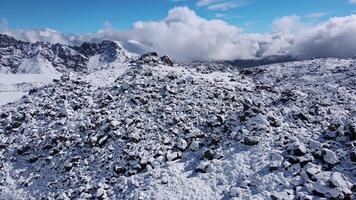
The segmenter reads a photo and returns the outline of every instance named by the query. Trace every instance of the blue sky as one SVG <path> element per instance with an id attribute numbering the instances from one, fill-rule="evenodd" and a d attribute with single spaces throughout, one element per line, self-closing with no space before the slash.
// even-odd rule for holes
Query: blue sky
<path id="1" fill-rule="evenodd" d="M 247 32 L 269 32 L 271 24 L 273 20 L 279 17 L 294 14 L 300 16 L 304 21 L 317 22 L 329 19 L 332 16 L 345 16 L 350 14 L 356 12 L 356 4 L 352 4 L 347 0 L 205 0 L 201 0 L 200 5 L 198 0 L 93 0 L 0 0 L 0 18 L 7 20 L 10 29 L 25 28 L 51 28 L 62 32 L 71 33 L 86 33 L 93 32 L 103 27 L 106 22 L 110 22 L 113 27 L 117 29 L 125 29 L 130 27 L 135 22 L 141 20 L 159 20 L 164 18 L 167 14 L 168 10 L 176 6 L 187 6 L 191 9 L 196 11 L 198 15 L 208 19 L 221 18 L 229 23 L 242 27 Z M 221 5 L 225 5 L 226 9 Z"/>

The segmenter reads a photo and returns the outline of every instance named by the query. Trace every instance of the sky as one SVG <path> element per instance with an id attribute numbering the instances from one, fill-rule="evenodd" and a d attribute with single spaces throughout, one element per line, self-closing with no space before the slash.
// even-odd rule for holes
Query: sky
<path id="1" fill-rule="evenodd" d="M 347 58 L 356 56 L 356 0 L 130 0 L 126 1 L 118 0 L 0 0 L 0 32 L 24 41 L 33 42 L 39 41 L 72 45 L 79 45 L 84 42 L 99 42 L 103 40 L 112 40 L 120 42 L 127 50 L 136 53 L 155 51 L 181 61 L 203 60 L 259 59 L 267 56 L 280 55 L 290 55 L 308 58 L 315 57 L 330 57 Z"/>
<path id="2" fill-rule="evenodd" d="M 126 29 L 131 27 L 134 22 L 139 21 L 158 20 L 164 18 L 169 10 L 177 6 L 186 6 L 193 10 L 200 16 L 207 19 L 219 18 L 231 24 L 243 28 L 245 32 L 255 32 L 262 33 L 270 31 L 273 20 L 279 17 L 289 15 L 297 15 L 302 17 L 305 21 L 316 22 L 327 19 L 332 16 L 344 16 L 356 12 L 356 4 L 350 3 L 350 0 L 124 0 L 16 0 L 0 0 L 0 18 L 7 21 L 8 26 L 13 29 L 26 28 L 49 28 L 68 33 L 77 33 L 79 34 L 93 32 L 109 24 L 113 27 L 119 29 Z"/>

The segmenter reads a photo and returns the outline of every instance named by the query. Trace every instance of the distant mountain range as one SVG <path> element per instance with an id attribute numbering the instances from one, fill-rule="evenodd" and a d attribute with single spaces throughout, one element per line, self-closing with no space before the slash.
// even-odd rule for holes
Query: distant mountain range
<path id="1" fill-rule="evenodd" d="M 111 41 L 104 41 L 100 43 L 84 43 L 80 46 L 71 46 L 59 44 L 53 44 L 41 42 L 32 43 L 21 41 L 6 35 L 0 34 L 0 73 L 35 73 L 58 72 L 65 72 L 69 70 L 78 71 L 82 71 L 88 69 L 105 65 L 116 62 L 122 62 L 127 60 L 130 58 L 130 54 L 117 42 Z"/>
<path id="2" fill-rule="evenodd" d="M 74 46 L 59 44 L 53 44 L 42 42 L 31 43 L 22 41 L 0 33 L 0 73 L 12 73 L 17 74 L 21 73 L 30 74 L 61 73 L 69 71 L 73 71 L 78 72 L 103 68 L 108 65 L 112 65 L 118 63 L 135 60 L 137 54 L 127 51 L 119 42 L 106 40 L 98 43 L 84 43 L 79 46 Z M 303 60 L 302 58 L 289 55 L 278 55 L 274 56 L 270 56 L 257 59 L 238 59 L 230 61 L 218 61 L 217 64 L 228 64 L 234 67 L 243 68 L 276 63 Z M 144 54 L 147 48 L 141 47 L 139 43 L 130 41 L 130 49 L 139 49 L 141 54 Z M 149 55 L 158 57 L 158 54 L 146 54 L 145 56 Z"/>

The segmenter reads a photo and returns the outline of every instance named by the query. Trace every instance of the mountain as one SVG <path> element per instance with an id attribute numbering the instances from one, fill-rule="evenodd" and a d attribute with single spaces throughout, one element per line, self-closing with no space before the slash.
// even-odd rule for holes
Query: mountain
<path id="1" fill-rule="evenodd" d="M 222 62 L 239 68 L 252 67 L 258 66 L 271 64 L 278 63 L 286 62 L 297 61 L 303 60 L 303 58 L 295 56 L 289 55 L 274 55 L 272 56 L 268 56 L 257 59 L 238 59 L 230 61 L 226 61 Z"/>
<path id="2" fill-rule="evenodd" d="M 104 41 L 100 43 L 84 43 L 80 46 L 70 46 L 59 44 L 52 44 L 40 42 L 35 43 L 31 43 L 20 41 L 6 35 L 0 34 L 0 73 L 56 73 L 56 71 L 62 73 L 72 71 L 81 72 L 94 69 L 98 69 L 114 63 L 120 63 L 130 59 L 130 55 L 118 42 L 110 41 Z"/>

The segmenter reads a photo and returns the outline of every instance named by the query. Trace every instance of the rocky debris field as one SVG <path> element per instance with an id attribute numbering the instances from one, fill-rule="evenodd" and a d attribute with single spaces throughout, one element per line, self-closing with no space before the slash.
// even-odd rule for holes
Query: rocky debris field
<path id="1" fill-rule="evenodd" d="M 168 58 L 152 54 L 147 54 L 131 64 L 116 80 L 99 86 L 85 78 L 72 74 L 65 75 L 46 86 L 31 89 L 19 102 L 2 106 L 0 112 L 0 199 L 274 199 L 354 199 L 356 188 L 356 68 L 353 60 L 324 59 L 278 64 L 239 70 L 221 70 L 212 66 L 185 67 L 176 65 Z"/>

